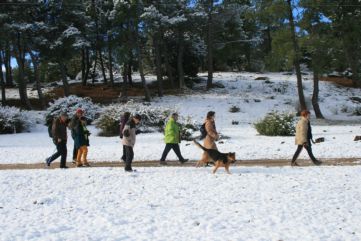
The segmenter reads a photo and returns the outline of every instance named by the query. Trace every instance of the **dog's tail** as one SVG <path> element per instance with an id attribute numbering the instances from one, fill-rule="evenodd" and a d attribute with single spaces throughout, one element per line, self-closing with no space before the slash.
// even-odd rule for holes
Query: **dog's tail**
<path id="1" fill-rule="evenodd" d="M 194 145 L 196 145 L 204 151 L 206 151 L 208 150 L 195 140 L 192 141 L 196 144 Z"/>

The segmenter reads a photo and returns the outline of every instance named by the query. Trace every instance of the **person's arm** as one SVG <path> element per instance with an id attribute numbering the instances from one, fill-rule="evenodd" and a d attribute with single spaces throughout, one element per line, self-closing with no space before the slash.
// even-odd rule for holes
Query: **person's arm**
<path id="1" fill-rule="evenodd" d="M 207 121 L 205 127 L 207 132 L 207 136 L 208 135 L 212 138 L 216 140 L 218 140 L 219 136 L 215 129 L 214 128 L 213 123 L 211 121 Z"/>

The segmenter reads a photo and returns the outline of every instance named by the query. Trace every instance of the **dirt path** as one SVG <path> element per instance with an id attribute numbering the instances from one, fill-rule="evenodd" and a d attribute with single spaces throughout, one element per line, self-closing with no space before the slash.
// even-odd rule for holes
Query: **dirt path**
<path id="1" fill-rule="evenodd" d="M 238 161 L 233 165 L 240 166 L 264 166 L 268 167 L 279 166 L 290 166 L 290 160 L 280 159 L 273 160 L 261 159 L 255 160 L 246 160 Z M 56 163 L 52 163 L 51 167 L 45 167 L 45 163 L 23 164 L 0 164 L 0 170 L 15 170 L 38 169 L 52 169 L 59 168 L 59 162 L 54 162 Z M 321 159 L 324 166 L 344 166 L 361 165 L 361 158 L 343 158 L 341 159 Z M 91 162 L 91 167 L 124 167 L 124 163 L 118 162 L 103 161 L 101 162 Z M 159 161 L 133 161 L 133 167 L 159 167 Z M 196 161 L 190 161 L 184 164 L 180 164 L 179 162 L 175 161 L 167 161 L 168 165 L 161 167 L 174 166 L 178 166 L 191 167 L 196 165 Z M 314 166 L 309 160 L 298 160 L 298 163 L 302 166 Z M 75 168 L 75 165 L 71 163 L 67 163 L 69 168 Z"/>

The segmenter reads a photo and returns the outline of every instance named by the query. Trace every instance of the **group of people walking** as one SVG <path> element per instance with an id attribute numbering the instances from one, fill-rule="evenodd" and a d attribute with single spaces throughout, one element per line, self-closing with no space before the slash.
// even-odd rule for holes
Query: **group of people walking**
<path id="1" fill-rule="evenodd" d="M 87 122 L 82 109 L 78 109 L 69 122 L 67 113 L 61 113 L 59 117 L 53 120 L 51 128 L 51 136 L 56 147 L 56 153 L 46 159 L 46 166 L 50 166 L 53 161 L 61 156 L 60 164 L 60 168 L 67 168 L 66 164 L 67 150 L 67 128 L 71 129 L 71 136 L 74 141 L 73 156 L 73 161 L 77 167 L 90 166 L 87 157 L 89 142 L 89 138 L 90 132 L 86 129 Z M 141 117 L 138 113 L 132 116 L 129 112 L 125 112 L 122 117 L 119 124 L 120 128 L 119 132 L 123 147 L 123 154 L 121 158 L 125 163 L 124 168 L 126 172 L 133 172 L 132 163 L 134 156 L 134 146 L 136 142 L 136 136 L 139 132 L 137 128 L 141 121 Z M 310 122 L 310 113 L 307 109 L 301 112 L 301 117 L 296 127 L 296 135 L 295 142 L 297 148 L 291 162 L 291 166 L 299 166 L 296 160 L 304 147 L 315 165 L 320 165 L 323 163 L 316 159 L 312 152 L 312 143 L 314 143 L 312 135 L 312 130 Z M 174 151 L 178 158 L 180 163 L 184 163 L 189 161 L 182 156 L 179 144 L 181 141 L 181 126 L 178 122 L 179 117 L 177 113 L 173 113 L 166 124 L 164 132 L 164 137 L 165 145 L 164 150 L 160 159 L 160 165 L 167 165 L 166 158 L 171 149 Z M 208 149 L 214 149 L 218 150 L 216 142 L 220 138 L 216 128 L 214 111 L 209 111 L 203 124 L 204 132 L 204 141 L 203 146 Z M 203 152 L 201 162 L 208 163 L 211 161 L 207 153 Z"/>

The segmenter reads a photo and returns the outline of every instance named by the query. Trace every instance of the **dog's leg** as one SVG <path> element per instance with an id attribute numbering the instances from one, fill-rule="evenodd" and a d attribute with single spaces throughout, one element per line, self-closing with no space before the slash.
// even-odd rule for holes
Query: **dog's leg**
<path id="1" fill-rule="evenodd" d="M 202 160 L 199 160 L 196 164 L 196 168 L 200 167 L 200 166 L 202 162 Z"/>
<path id="2" fill-rule="evenodd" d="M 220 165 L 219 161 L 216 161 L 215 166 L 213 170 L 213 174 L 215 174 L 217 170 L 220 166 Z"/>
<path id="3" fill-rule="evenodd" d="M 225 169 L 228 174 L 231 174 L 229 170 L 229 168 L 230 164 L 228 162 L 225 166 Z"/>

